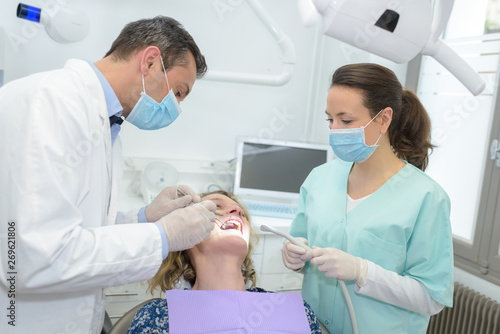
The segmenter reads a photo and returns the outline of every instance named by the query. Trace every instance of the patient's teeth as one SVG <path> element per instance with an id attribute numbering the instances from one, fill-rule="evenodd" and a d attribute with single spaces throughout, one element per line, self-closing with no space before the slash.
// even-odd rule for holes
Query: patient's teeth
<path id="1" fill-rule="evenodd" d="M 221 227 L 222 231 L 223 230 L 235 229 L 241 232 L 242 227 L 240 222 L 235 220 L 228 220 L 230 221 L 226 221 Z"/>

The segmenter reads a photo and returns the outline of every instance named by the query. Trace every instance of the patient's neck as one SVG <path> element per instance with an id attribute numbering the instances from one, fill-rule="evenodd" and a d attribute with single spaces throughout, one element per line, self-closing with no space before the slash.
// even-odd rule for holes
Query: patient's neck
<path id="1" fill-rule="evenodd" d="M 192 261 L 196 271 L 196 281 L 192 289 L 195 290 L 234 290 L 245 291 L 245 284 L 241 269 L 242 259 L 231 254 L 219 254 L 215 256 L 212 254 L 207 255 L 203 254 L 198 254 Z"/>

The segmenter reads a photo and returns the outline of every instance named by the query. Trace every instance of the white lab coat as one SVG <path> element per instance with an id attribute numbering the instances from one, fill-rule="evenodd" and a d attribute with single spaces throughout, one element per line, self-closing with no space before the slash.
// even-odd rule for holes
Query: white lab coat
<path id="1" fill-rule="evenodd" d="M 93 70 L 84 60 L 69 60 L 63 69 L 35 74 L 9 83 L 0 89 L 0 196 L 1 310 L 0 333 L 100 333 L 104 317 L 104 299 L 103 288 L 150 279 L 155 274 L 162 261 L 161 235 L 155 224 L 114 224 L 137 221 L 136 212 L 117 217 L 118 189 L 122 174 L 121 144 L 119 137 L 112 146 L 108 117 L 103 90 Z M 9 221 L 15 228 L 15 267 L 9 267 L 8 248 L 14 244 L 8 242 Z M 15 327 L 8 324 L 9 307 L 15 301 Z"/>

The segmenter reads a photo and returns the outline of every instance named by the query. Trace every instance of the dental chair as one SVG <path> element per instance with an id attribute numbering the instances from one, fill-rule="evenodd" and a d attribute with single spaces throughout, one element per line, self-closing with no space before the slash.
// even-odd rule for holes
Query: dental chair
<path id="1" fill-rule="evenodd" d="M 141 307 L 150 302 L 159 298 L 153 298 L 148 300 L 147 300 L 139 304 L 128 311 L 114 324 L 108 333 L 109 334 L 126 334 L 128 329 L 129 328 L 134 317 L 137 312 Z"/>
<path id="2" fill-rule="evenodd" d="M 320 328 L 323 334 L 329 334 L 329 332 L 323 324 L 318 320 L 318 322 L 320 326 Z"/>
<path id="3" fill-rule="evenodd" d="M 137 312 L 141 307 L 150 302 L 159 298 L 153 298 L 139 304 L 128 311 L 115 323 L 108 333 L 109 334 L 126 334 L 128 329 L 129 328 L 134 317 Z M 329 332 L 322 323 L 318 321 L 323 334 L 329 334 Z"/>

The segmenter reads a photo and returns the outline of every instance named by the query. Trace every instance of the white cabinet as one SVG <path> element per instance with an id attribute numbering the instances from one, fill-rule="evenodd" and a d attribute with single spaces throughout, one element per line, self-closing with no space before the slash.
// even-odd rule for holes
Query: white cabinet
<path id="1" fill-rule="evenodd" d="M 105 295 L 106 301 L 105 308 L 113 324 L 126 312 L 135 306 L 146 300 L 153 298 L 149 293 L 146 293 L 147 285 L 146 281 L 114 287 L 108 288 L 105 291 Z"/>
<path id="2" fill-rule="evenodd" d="M 281 252 L 282 242 L 282 238 L 272 234 L 268 234 L 260 236 L 263 247 L 263 254 L 256 254 L 253 258 L 255 262 L 261 262 L 262 264 L 259 271 L 257 271 L 258 283 L 257 285 L 267 290 L 279 292 L 297 292 L 301 290 L 302 280 L 303 277 L 301 273 L 294 272 L 288 269 L 283 265 Z"/>
<path id="3" fill-rule="evenodd" d="M 292 220 L 287 219 L 269 218 L 265 217 L 253 216 L 253 223 L 254 229 L 259 232 L 260 239 L 258 247 L 262 247 L 262 254 L 255 253 L 253 257 L 254 262 L 258 262 L 262 264 L 257 271 L 258 280 L 256 285 L 270 291 L 283 292 L 300 292 L 303 278 L 303 274 L 295 272 L 286 268 L 282 261 L 281 249 L 283 242 L 283 238 L 272 233 L 260 231 L 260 225 L 266 224 L 286 233 Z"/>

